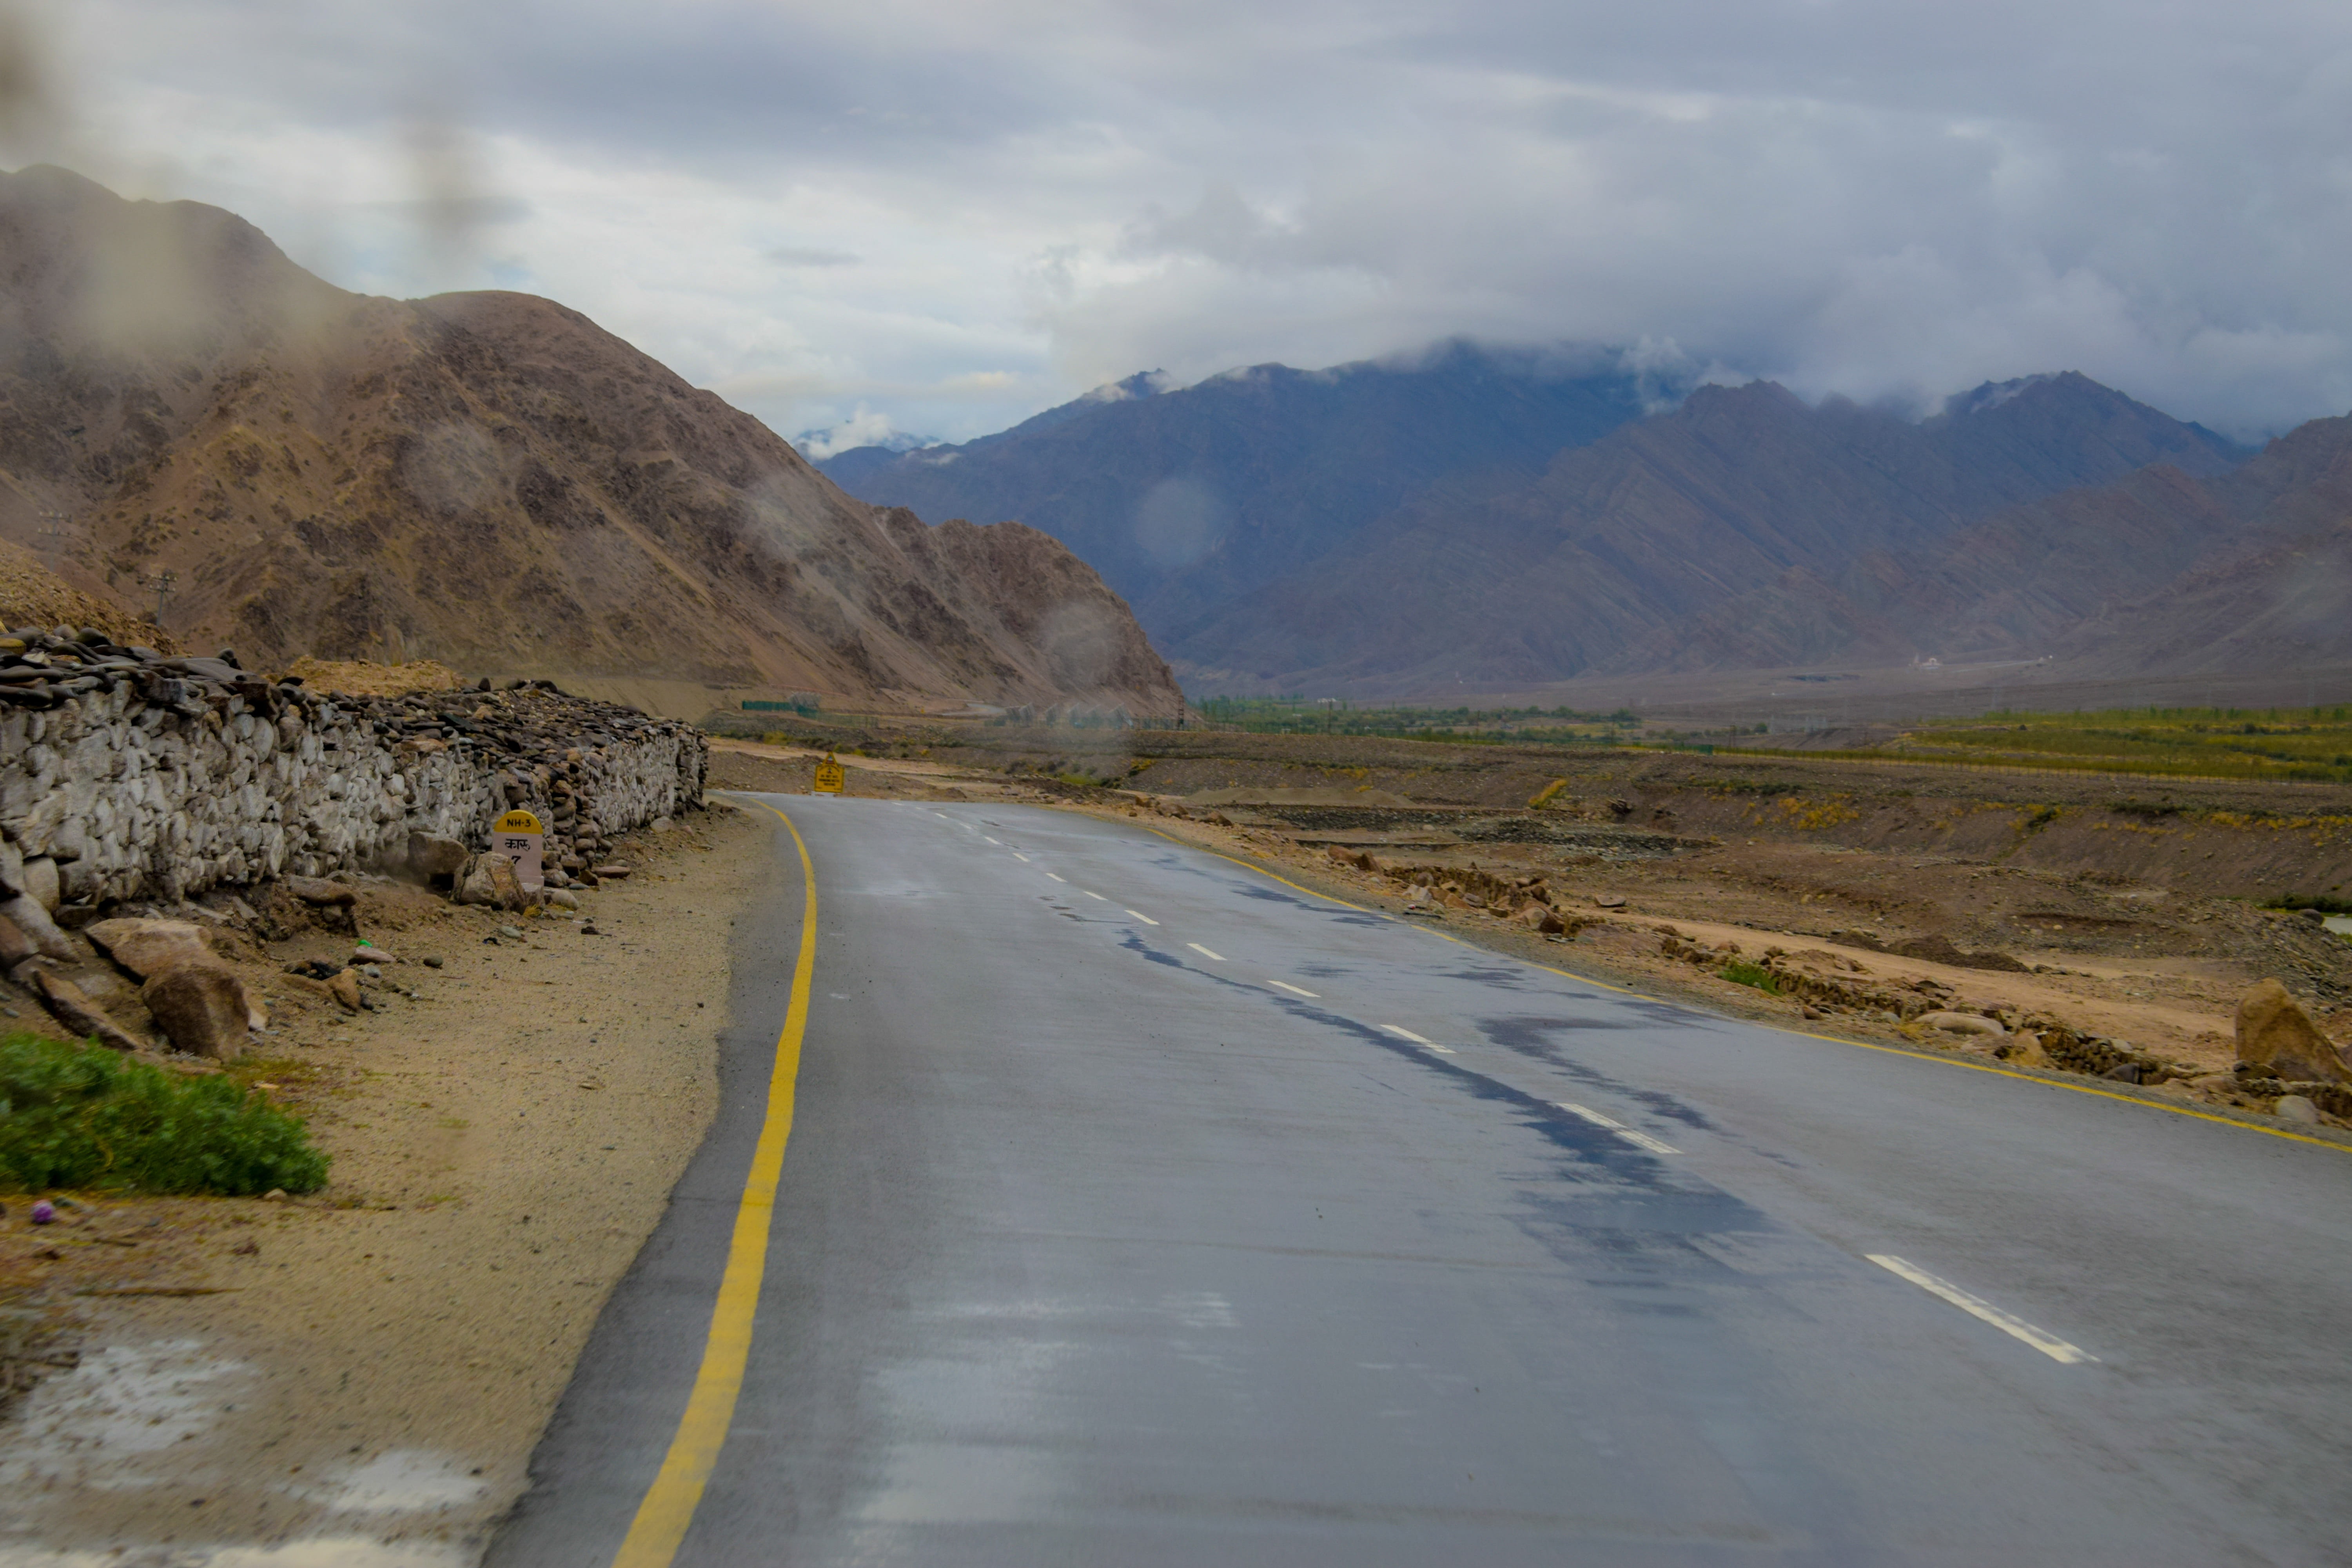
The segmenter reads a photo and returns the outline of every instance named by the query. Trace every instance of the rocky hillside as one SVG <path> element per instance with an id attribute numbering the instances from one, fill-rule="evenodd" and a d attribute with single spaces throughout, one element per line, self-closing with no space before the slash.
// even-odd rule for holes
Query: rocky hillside
<path id="1" fill-rule="evenodd" d="M 77 590 L 47 569 L 32 551 L 0 540 L 0 625 L 11 628 L 96 627 L 118 643 L 145 647 L 167 653 L 179 651 L 175 641 L 150 622 L 125 610 L 120 604 Z"/>
<path id="2" fill-rule="evenodd" d="M 1457 345 L 1413 364 L 1366 364 L 1315 374 L 1258 366 L 1171 394 L 1143 377 L 964 447 L 844 453 L 823 465 L 862 496 L 910 506 L 925 516 L 1018 517 L 1062 538 L 1102 570 L 1197 688 L 1419 694 L 1520 686 L 1600 671 L 1773 667 L 1832 656 L 1902 662 L 1920 653 L 1918 607 L 1888 584 L 1916 575 L 1939 545 L 2008 509 L 2167 464 L 2187 476 L 2218 476 L 2247 455 L 2228 442 L 2073 373 L 1981 386 L 1923 422 L 1833 399 L 1815 408 L 1772 384 L 1700 387 L 1673 410 L 1646 416 L 1633 375 L 1588 366 L 1580 372 Z M 2144 591 L 2187 563 L 2170 543 L 2070 593 Z M 1980 628 L 2012 642 L 2036 617 L 2003 605 Z"/>
<path id="3" fill-rule="evenodd" d="M 1784 666 L 1801 661 L 1889 662 L 1924 654 L 1952 661 L 2046 658 L 2075 677 L 2208 676 L 2352 663 L 2352 417 L 2311 421 L 2233 470 L 2199 476 L 2158 464 L 2113 485 L 2070 489 L 2000 511 L 1939 540 L 1859 557 L 1841 571 L 1801 567 L 1652 632 L 1615 660 L 1614 668 Z"/>
<path id="4" fill-rule="evenodd" d="M 1439 484 L 1474 490 L 1527 482 L 1562 447 L 1586 445 L 1643 414 L 1641 379 L 1609 358 L 1576 359 L 1451 343 L 1416 359 L 1364 363 L 1309 373 L 1274 363 L 1233 371 L 1176 391 L 1155 374 L 1131 377 L 1001 433 L 965 444 L 904 452 L 856 448 L 819 463 L 847 489 L 869 500 L 908 507 L 926 518 L 1018 519 L 1066 542 L 1130 601 L 1156 641 L 1167 640 L 1266 582 L 1355 547 L 1366 527 Z"/>
<path id="5" fill-rule="evenodd" d="M 257 666 L 297 657 L 430 658 L 503 675 L 649 677 L 870 698 L 1121 703 L 1140 713 L 1172 712 L 1181 698 L 1122 600 L 1053 538 L 1023 526 L 939 526 L 850 499 L 767 428 L 563 307 L 525 295 L 478 292 L 404 302 L 347 294 L 309 275 L 235 216 L 194 204 L 128 203 L 68 171 L 38 167 L 0 177 L 0 532 L 32 548 L 78 588 L 129 604 L 171 574 L 162 623 L 188 644 L 231 644 Z"/>
<path id="6" fill-rule="evenodd" d="M 2242 455 L 2229 444 L 2074 374 L 1982 389 L 1924 423 L 1834 399 L 1815 408 L 1771 383 L 1698 389 L 1682 405 L 1557 456 L 1539 479 L 1499 493 L 1434 490 L 1371 528 L 1360 548 L 1267 585 L 1167 643 L 1204 684 L 1423 691 L 1528 684 L 1598 671 L 1780 666 L 1842 654 L 1899 662 L 1919 648 L 1908 616 L 1870 615 L 1864 587 L 2005 508 L 2163 463 L 2206 476 L 2224 472 Z M 1844 598 L 1823 584 L 1853 585 Z"/>

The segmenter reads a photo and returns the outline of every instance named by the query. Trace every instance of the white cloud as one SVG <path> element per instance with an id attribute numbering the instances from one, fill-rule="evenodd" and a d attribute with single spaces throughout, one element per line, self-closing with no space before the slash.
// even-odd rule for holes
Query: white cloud
<path id="1" fill-rule="evenodd" d="M 2076 367 L 2183 415 L 2246 433 L 2352 406 L 2352 300 L 2337 280 L 2352 242 L 2352 9 L 2335 3 L 1996 0 L 1935 8 L 1870 0 L 1293 0 L 1289 5 L 882 1 L 857 7 L 732 0 L 368 4 L 352 0 L 48 0 L 60 110 L 16 141 L 115 182 L 236 206 L 335 281 L 391 293 L 491 284 L 551 293 L 785 430 L 874 418 L 961 437 L 1153 364 L 1188 381 L 1239 363 L 1333 363 L 1463 332 L 1500 341 L 1673 342 L 1690 361 L 1782 376 L 1803 390 L 1927 402 L 1974 381 Z"/>
<path id="2" fill-rule="evenodd" d="M 793 440 L 804 456 L 820 460 L 856 447 L 887 446 L 903 447 L 912 444 L 897 429 L 888 415 L 872 410 L 861 403 L 851 416 L 828 428 L 804 432 Z"/>

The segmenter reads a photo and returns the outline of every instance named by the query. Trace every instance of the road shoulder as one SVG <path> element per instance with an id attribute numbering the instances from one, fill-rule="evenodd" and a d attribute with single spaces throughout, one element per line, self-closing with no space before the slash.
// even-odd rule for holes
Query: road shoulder
<path id="1" fill-rule="evenodd" d="M 774 876 L 771 820 L 716 804 L 630 846 L 634 875 L 585 896 L 597 932 L 481 910 L 383 902 L 405 929 L 361 928 L 400 961 L 376 1009 L 350 1016 L 289 997 L 265 1070 L 335 1162 L 328 1188 L 299 1199 L 121 1199 L 89 1194 L 37 1238 L 17 1212 L 0 1223 L 21 1308 L 66 1314 L 58 1370 L 23 1398 L 0 1431 L 0 1478 L 14 1500 L 0 1534 L 0 1563 L 61 1564 L 73 1552 L 173 1550 L 173 1562 L 205 1563 L 218 1547 L 333 1542 L 339 1563 L 468 1563 L 525 1485 L 527 1462 L 606 1298 L 652 1232 L 715 1112 L 735 921 Z"/>

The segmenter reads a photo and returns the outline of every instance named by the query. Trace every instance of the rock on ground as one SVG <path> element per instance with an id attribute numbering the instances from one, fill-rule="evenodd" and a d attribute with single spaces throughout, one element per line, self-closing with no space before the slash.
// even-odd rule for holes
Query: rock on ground
<path id="1" fill-rule="evenodd" d="M 73 962 L 83 956 L 64 931 L 58 928 L 37 900 L 28 896 L 20 895 L 0 904 L 0 915 L 14 924 L 41 954 L 64 962 Z"/>
<path id="2" fill-rule="evenodd" d="M 356 890 L 350 886 L 324 879 L 299 876 L 289 876 L 281 879 L 285 887 L 303 902 L 317 907 L 349 907 L 356 901 Z"/>
<path id="3" fill-rule="evenodd" d="M 2245 994 L 2235 1011 L 2235 1028 L 2239 1061 L 2268 1069 L 2268 1075 L 2289 1082 L 2352 1082 L 2352 1073 L 2342 1055 L 2284 985 L 2274 978 L 2263 980 Z"/>
<path id="4" fill-rule="evenodd" d="M 408 866 L 413 874 L 429 882 L 456 877 L 463 869 L 469 854 L 466 846 L 458 841 L 421 832 L 411 832 L 408 841 Z"/>
<path id="5" fill-rule="evenodd" d="M 1947 1011 L 1932 1011 L 1920 1014 L 1916 1021 L 1924 1026 L 1945 1032 L 2000 1037 L 2009 1032 L 1998 1020 L 1973 1014 Z"/>
<path id="6" fill-rule="evenodd" d="M 184 964 L 210 963 L 216 955 L 208 931 L 192 923 L 153 919 L 121 918 L 94 922 L 83 933 L 118 964 L 143 980 Z"/>
<path id="7" fill-rule="evenodd" d="M 91 1037 L 114 1049 L 129 1052 L 143 1049 L 142 1043 L 118 1026 L 81 988 L 63 976 L 45 970 L 34 972 L 31 982 L 57 1019 L 77 1034 Z"/>
<path id="8" fill-rule="evenodd" d="M 475 857 L 459 876 L 454 896 L 456 903 L 480 905 L 509 910 L 520 910 L 529 901 L 511 859 L 502 854 L 486 853 Z"/>
<path id="9" fill-rule="evenodd" d="M 239 978 L 226 968 L 209 963 L 187 963 L 169 968 L 150 978 L 142 988 L 141 997 L 156 1025 L 177 1050 L 216 1059 L 232 1059 L 242 1052 L 256 1010 Z"/>

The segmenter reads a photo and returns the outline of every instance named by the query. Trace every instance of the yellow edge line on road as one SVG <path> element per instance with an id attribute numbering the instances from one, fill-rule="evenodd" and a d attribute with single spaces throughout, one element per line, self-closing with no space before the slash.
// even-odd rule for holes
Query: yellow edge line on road
<path id="1" fill-rule="evenodd" d="M 1763 1024 L 1764 1027 L 1835 1044 L 1900 1056 L 1930 1064 L 1993 1074 L 2053 1089 L 2105 1099 L 2276 1138 L 2352 1154 L 2352 1145 L 2272 1128 L 2236 1119 L 1983 1064 L 1927 1055 L 1919 1051 Z M 1364 908 L 1302 886 L 1260 866 L 1150 828 L 1151 832 L 1176 845 L 1197 849 L 1258 873 L 1301 892 L 1352 910 L 1395 918 L 1389 910 Z M 1668 1005 L 1688 1005 L 1528 960 L 1519 960 L 1546 972 L 1629 996 Z M 1468 945 L 1465 940 L 1441 931 L 1408 925 L 1407 929 L 1421 930 L 1458 944 Z"/>
<path id="2" fill-rule="evenodd" d="M 774 806 L 765 806 L 784 824 L 798 851 L 805 888 L 801 938 L 785 1021 L 776 1045 L 765 1117 L 745 1182 L 699 1369 L 670 1447 L 614 1561 L 614 1568 L 667 1568 L 675 1559 L 722 1447 L 742 1385 L 766 1261 L 774 1202 L 793 1117 L 797 1070 L 810 1006 L 816 942 L 816 887 L 809 851 L 792 820 Z"/>

